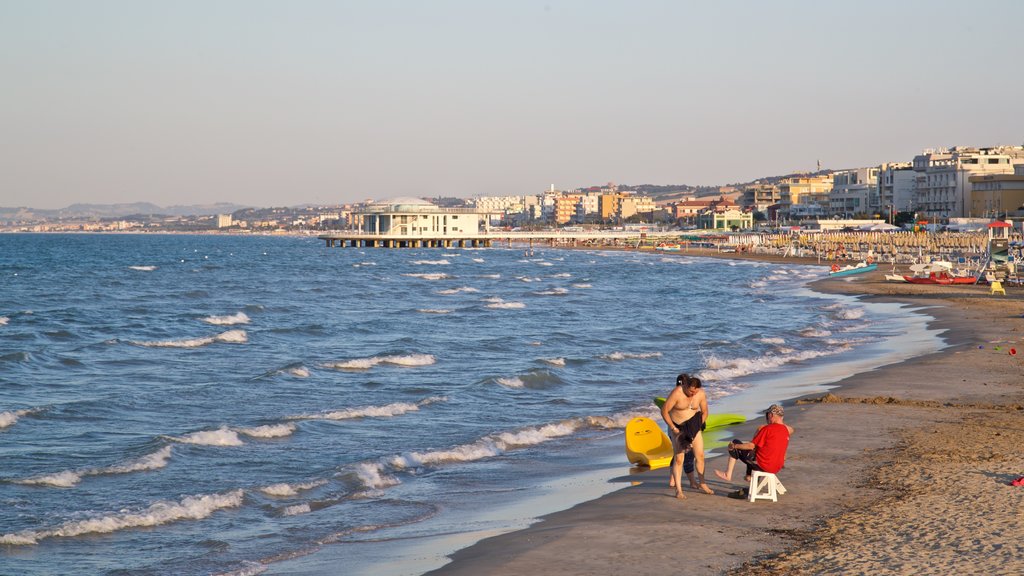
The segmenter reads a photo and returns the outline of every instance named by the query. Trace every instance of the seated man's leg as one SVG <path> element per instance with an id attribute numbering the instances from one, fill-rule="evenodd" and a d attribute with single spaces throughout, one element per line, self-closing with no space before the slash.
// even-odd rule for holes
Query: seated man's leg
<path id="1" fill-rule="evenodd" d="M 735 445 L 743 442 L 738 439 L 733 439 L 729 446 L 728 452 L 730 457 L 725 474 L 717 470 L 715 472 L 718 477 L 727 481 L 731 481 L 732 474 L 736 461 L 742 461 L 747 467 L 746 477 L 748 480 L 752 473 L 752 469 L 758 469 L 756 465 L 755 450 L 744 450 L 735 448 Z"/>

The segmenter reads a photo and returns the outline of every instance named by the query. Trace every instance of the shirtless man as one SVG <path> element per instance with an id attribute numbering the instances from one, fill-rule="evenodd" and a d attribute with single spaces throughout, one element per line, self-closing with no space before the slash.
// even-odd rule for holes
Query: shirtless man
<path id="1" fill-rule="evenodd" d="M 677 378 L 676 387 L 671 391 L 661 409 L 663 418 L 667 424 L 673 440 L 674 456 L 672 467 L 672 483 L 678 499 L 686 499 L 682 491 L 681 478 L 684 456 L 691 449 L 695 458 L 700 490 L 708 494 L 713 494 L 713 490 L 708 487 L 704 480 L 704 454 L 702 430 L 708 415 L 708 406 L 705 392 L 701 388 L 702 384 L 700 379 L 686 374 L 680 374 Z"/>

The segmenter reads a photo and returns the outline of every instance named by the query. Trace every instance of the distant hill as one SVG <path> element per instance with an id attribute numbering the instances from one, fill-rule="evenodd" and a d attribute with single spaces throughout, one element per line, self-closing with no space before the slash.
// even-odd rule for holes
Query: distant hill
<path id="1" fill-rule="evenodd" d="M 146 202 L 136 203 L 102 204 L 74 204 L 64 208 L 51 210 L 22 207 L 0 207 L 0 220 L 15 221 L 45 219 L 49 220 L 66 219 L 105 219 L 139 215 L 186 216 L 229 214 L 248 207 L 229 203 L 219 203 L 199 205 L 180 205 L 165 207 Z"/>

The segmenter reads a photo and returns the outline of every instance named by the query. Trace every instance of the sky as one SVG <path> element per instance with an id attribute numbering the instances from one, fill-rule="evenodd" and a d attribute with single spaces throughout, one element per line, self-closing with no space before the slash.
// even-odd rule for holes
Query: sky
<path id="1" fill-rule="evenodd" d="M 60 208 L 75 203 L 151 202 L 163 206 L 225 202 L 254 206 L 343 203 L 400 196 L 521 195 L 607 183 L 721 185 L 822 167 L 839 169 L 910 160 L 924 148 L 1024 144 L 1020 31 L 1024 2 L 865 1 L 509 1 L 113 0 L 0 0 L 0 207 Z"/>

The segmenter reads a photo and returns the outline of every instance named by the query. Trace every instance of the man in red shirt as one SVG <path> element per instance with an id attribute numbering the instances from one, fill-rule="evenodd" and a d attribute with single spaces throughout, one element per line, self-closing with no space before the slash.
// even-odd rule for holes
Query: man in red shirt
<path id="1" fill-rule="evenodd" d="M 731 442 L 729 448 L 729 459 L 726 472 L 715 470 L 715 474 L 720 478 L 730 482 L 736 461 L 742 461 L 747 467 L 745 479 L 749 481 L 752 471 L 757 470 L 775 474 L 783 468 L 785 456 L 790 437 L 794 429 L 783 422 L 784 414 L 783 408 L 777 404 L 772 404 L 766 412 L 767 424 L 760 427 L 751 442 L 742 442 L 736 439 Z"/>

